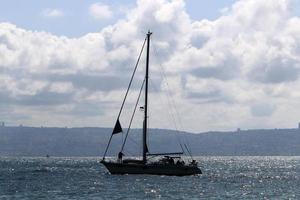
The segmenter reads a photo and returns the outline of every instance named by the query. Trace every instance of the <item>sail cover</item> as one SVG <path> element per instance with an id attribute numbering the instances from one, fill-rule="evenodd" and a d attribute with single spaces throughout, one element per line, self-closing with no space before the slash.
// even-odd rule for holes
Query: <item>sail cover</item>
<path id="1" fill-rule="evenodd" d="M 123 132 L 121 125 L 119 121 L 119 119 L 117 119 L 115 126 L 113 130 L 112 134 L 116 134 L 122 132 Z"/>

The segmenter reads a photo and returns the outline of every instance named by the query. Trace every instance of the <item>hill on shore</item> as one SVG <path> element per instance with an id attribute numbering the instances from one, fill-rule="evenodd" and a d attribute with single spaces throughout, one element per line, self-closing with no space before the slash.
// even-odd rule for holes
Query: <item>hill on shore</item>
<path id="1" fill-rule="evenodd" d="M 184 132 L 177 132 L 173 130 L 154 129 L 150 129 L 148 143 L 149 149 L 151 153 L 181 151 L 179 141 L 188 145 L 194 155 L 205 156 L 207 155 L 212 156 L 300 156 L 300 129 L 279 129 L 257 130 L 246 130 L 231 132 L 210 132 L 195 134 Z M 0 127 L 0 156 L 43 156 L 47 155 L 56 156 L 102 156 L 111 132 L 110 128 L 66 128 L 24 127 Z M 133 129 L 130 134 L 125 147 L 125 154 L 130 155 L 140 155 L 141 151 L 141 143 L 142 131 L 139 129 Z M 112 143 L 109 149 L 108 155 L 116 155 L 120 148 L 125 135 L 119 134 L 113 137 Z"/>

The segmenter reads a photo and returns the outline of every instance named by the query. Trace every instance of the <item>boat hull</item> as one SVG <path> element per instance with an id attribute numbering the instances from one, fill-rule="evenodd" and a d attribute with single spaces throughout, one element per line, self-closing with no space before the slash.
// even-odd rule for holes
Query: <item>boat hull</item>
<path id="1" fill-rule="evenodd" d="M 174 165 L 157 164 L 159 163 L 150 164 L 128 163 L 123 163 L 111 162 L 101 161 L 101 162 L 108 170 L 111 174 L 144 174 L 159 175 L 180 176 L 202 174 L 201 170 L 195 165 L 181 165 L 183 166 L 172 164 Z"/>

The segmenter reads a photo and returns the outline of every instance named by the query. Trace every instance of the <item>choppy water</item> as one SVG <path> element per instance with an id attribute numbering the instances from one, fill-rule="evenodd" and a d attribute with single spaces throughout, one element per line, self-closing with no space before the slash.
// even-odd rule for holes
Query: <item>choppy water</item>
<path id="1" fill-rule="evenodd" d="M 177 177 L 142 175 L 109 175 L 96 158 L 0 158 L 0 199 L 110 199 L 218 199 L 300 199 L 300 157 L 198 157 L 199 162 L 204 174 L 199 176 Z"/>

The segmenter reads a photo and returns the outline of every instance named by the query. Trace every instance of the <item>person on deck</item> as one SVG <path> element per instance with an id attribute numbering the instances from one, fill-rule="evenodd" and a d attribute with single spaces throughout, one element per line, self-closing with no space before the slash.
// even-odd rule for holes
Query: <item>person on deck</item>
<path id="1" fill-rule="evenodd" d="M 169 159 L 169 163 L 172 164 L 174 164 L 174 160 L 171 156 Z"/>
<path id="2" fill-rule="evenodd" d="M 122 163 L 122 157 L 125 155 L 121 152 L 119 152 L 118 155 L 118 162 Z"/>

